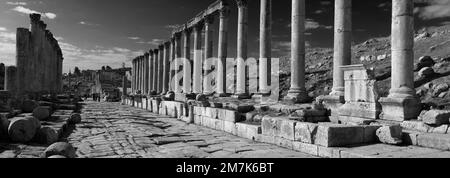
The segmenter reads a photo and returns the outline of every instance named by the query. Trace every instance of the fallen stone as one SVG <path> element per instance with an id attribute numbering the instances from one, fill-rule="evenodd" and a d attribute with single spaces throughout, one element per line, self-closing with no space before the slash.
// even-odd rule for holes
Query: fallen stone
<path id="1" fill-rule="evenodd" d="M 420 116 L 422 121 L 427 124 L 432 125 L 439 126 L 445 124 L 450 124 L 450 111 L 440 110 L 431 110 Z"/>
<path id="2" fill-rule="evenodd" d="M 206 101 L 207 99 L 207 97 L 205 95 L 201 94 L 200 94 L 196 96 L 196 101 Z"/>
<path id="3" fill-rule="evenodd" d="M 422 68 L 429 67 L 433 67 L 435 64 L 435 62 L 432 57 L 428 56 L 424 56 L 420 58 L 419 59 L 419 63 L 417 65 L 416 70 L 421 70 Z"/>
<path id="4" fill-rule="evenodd" d="M 401 123 L 401 127 L 408 130 L 417 131 L 426 133 L 430 131 L 432 128 L 423 122 L 419 121 L 405 121 Z"/>
<path id="5" fill-rule="evenodd" d="M 429 148 L 439 149 L 442 150 L 446 151 L 450 151 L 450 135 L 446 134 L 419 134 L 417 137 L 417 142 L 418 146 Z"/>
<path id="6" fill-rule="evenodd" d="M 12 119 L 10 124 L 8 128 L 8 132 L 9 136 L 12 141 L 22 143 L 26 143 L 32 140 L 36 134 L 36 133 L 39 128 L 36 119 L 32 117 L 27 117 L 29 118 L 16 118 Z"/>
<path id="7" fill-rule="evenodd" d="M 46 106 L 40 106 L 36 108 L 33 111 L 33 116 L 41 121 L 43 121 L 49 118 L 51 113 L 51 108 Z"/>
<path id="8" fill-rule="evenodd" d="M 48 127 L 42 127 L 37 133 L 35 137 L 36 142 L 41 144 L 45 144 L 49 145 L 54 143 L 58 141 L 59 137 L 57 131 L 52 128 Z"/>
<path id="9" fill-rule="evenodd" d="M 76 113 L 73 114 L 72 113 L 70 117 L 67 121 L 67 122 L 69 125 L 73 125 L 80 124 L 82 122 L 82 118 L 80 114 Z"/>
<path id="10" fill-rule="evenodd" d="M 418 76 L 421 78 L 428 78 L 434 75 L 435 73 L 434 69 L 430 67 L 426 67 L 422 68 L 418 73 Z"/>
<path id="11" fill-rule="evenodd" d="M 315 137 L 315 144 L 326 147 L 340 147 L 353 145 L 360 144 L 364 142 L 364 128 L 361 126 L 351 126 L 335 124 L 325 123 L 320 123 Z"/>
<path id="12" fill-rule="evenodd" d="M 446 92 L 448 91 L 450 87 L 449 86 L 448 84 L 444 83 L 442 84 L 436 85 L 433 87 L 433 91 L 432 93 L 434 97 L 438 97 L 441 93 Z"/>
<path id="13" fill-rule="evenodd" d="M 62 159 L 67 158 L 64 156 L 58 155 L 54 155 L 47 158 L 50 158 L 59 159 L 57 158 Z"/>
<path id="14" fill-rule="evenodd" d="M 402 143 L 402 136 L 403 138 L 402 127 L 399 125 L 394 125 L 390 126 L 384 126 L 380 128 L 376 131 L 376 134 L 380 142 L 387 144 L 396 145 L 398 145 Z"/>
<path id="15" fill-rule="evenodd" d="M 7 140 L 9 137 L 8 132 L 8 128 L 10 124 L 10 122 L 7 118 L 2 115 L 0 115 L 0 140 Z"/>
<path id="16" fill-rule="evenodd" d="M 443 134 L 447 134 L 449 127 L 449 125 L 441 125 L 443 126 L 436 127 L 431 129 L 430 132 L 430 133 Z"/>
<path id="17" fill-rule="evenodd" d="M 27 113 L 32 113 L 34 109 L 38 107 L 39 105 L 39 103 L 35 101 L 31 100 L 24 100 L 22 104 L 22 108 L 21 106 L 22 112 Z"/>
<path id="18" fill-rule="evenodd" d="M 56 155 L 63 156 L 69 158 L 75 158 L 76 156 L 76 150 L 71 144 L 64 142 L 59 142 L 51 145 L 44 151 L 43 156 L 43 157 L 48 158 Z"/>

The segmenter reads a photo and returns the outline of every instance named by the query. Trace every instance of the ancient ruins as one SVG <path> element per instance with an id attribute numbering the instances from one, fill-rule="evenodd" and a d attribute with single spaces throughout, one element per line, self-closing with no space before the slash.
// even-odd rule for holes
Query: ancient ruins
<path id="1" fill-rule="evenodd" d="M 360 65 L 351 65 L 352 19 L 352 0 L 335 0 L 334 62 L 333 87 L 330 95 L 317 97 L 314 103 L 305 90 L 305 0 L 292 0 L 291 88 L 287 96 L 275 102 L 262 102 L 272 92 L 270 76 L 278 71 L 271 71 L 272 5 L 272 0 L 261 0 L 260 29 L 260 55 L 258 67 L 258 91 L 251 93 L 248 88 L 248 67 L 246 63 L 247 57 L 248 13 L 247 0 L 237 0 L 233 1 L 219 0 L 182 26 L 173 31 L 173 36 L 159 47 L 133 60 L 132 96 L 124 96 L 124 103 L 160 114 L 175 117 L 187 122 L 227 132 L 260 142 L 270 143 L 316 155 L 320 149 L 381 142 L 388 144 L 409 144 L 450 150 L 448 146 L 436 144 L 426 144 L 428 135 L 421 141 L 421 134 L 398 131 L 410 124 L 403 130 L 411 130 L 412 125 L 418 125 L 422 110 L 422 106 L 414 88 L 414 19 L 413 14 L 414 4 L 412 0 L 392 0 L 392 78 L 390 94 L 386 97 L 380 97 L 377 90 L 377 83 L 370 68 Z M 227 79 L 226 70 L 228 43 L 228 23 L 231 3 L 236 3 L 238 8 L 238 23 L 237 46 L 235 81 Z M 215 90 L 211 93 L 204 79 L 211 65 L 215 65 Z M 219 41 L 215 45 L 210 38 L 212 31 L 219 31 Z M 194 56 L 191 60 L 190 34 L 194 32 Z M 234 93 L 227 93 L 226 86 L 235 84 L 236 88 Z M 211 30 L 211 25 L 218 18 L 219 30 Z M 217 45 L 218 55 L 215 59 L 211 51 Z M 216 62 L 209 64 L 209 58 L 214 58 Z M 328 157 L 336 157 L 330 150 Z M 449 118 L 445 117 L 445 123 L 449 123 Z M 444 137 L 438 134 L 435 139 Z M 206 36 L 201 38 L 202 31 Z"/>

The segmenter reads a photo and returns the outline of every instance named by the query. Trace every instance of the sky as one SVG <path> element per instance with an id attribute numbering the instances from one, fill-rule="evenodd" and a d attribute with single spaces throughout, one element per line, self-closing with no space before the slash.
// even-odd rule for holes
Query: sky
<path id="1" fill-rule="evenodd" d="M 90 69 L 96 70 L 108 65 L 114 68 L 121 67 L 124 62 L 129 67 L 133 58 L 157 46 L 170 38 L 173 26 L 185 23 L 216 0 L 54 0 L 22 0 L 18 1 L 6 0 L 0 0 L 0 63 L 13 66 L 15 62 L 15 32 L 18 27 L 29 27 L 29 13 L 41 13 L 50 30 L 57 38 L 63 51 L 64 58 L 64 72 L 71 70 L 76 66 L 83 70 Z M 391 0 L 353 0 L 353 43 L 362 42 L 371 38 L 389 36 L 391 20 Z M 309 47 L 332 47 L 333 42 L 334 0 L 306 0 L 306 29 L 306 42 Z M 291 1 L 287 0 L 277 1 L 273 0 L 273 57 L 289 56 L 290 44 Z M 416 0 L 415 15 L 415 26 L 416 30 L 426 27 L 450 24 L 450 0 Z M 249 0 L 249 34 L 248 38 L 249 52 L 249 57 L 258 57 L 259 51 L 259 0 Z M 229 57 L 236 56 L 237 30 L 237 8 L 235 3 L 231 3 L 231 12 L 229 28 Z M 213 39 L 217 44 L 218 19 L 217 17 L 213 26 L 216 34 Z M 214 54 L 217 54 L 217 45 L 214 45 Z"/>

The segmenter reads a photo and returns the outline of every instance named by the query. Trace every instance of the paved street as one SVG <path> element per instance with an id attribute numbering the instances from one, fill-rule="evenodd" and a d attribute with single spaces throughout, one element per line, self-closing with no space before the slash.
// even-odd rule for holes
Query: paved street
<path id="1" fill-rule="evenodd" d="M 128 106 L 124 106 L 117 103 L 104 103 L 86 102 L 83 111 L 84 120 L 82 124 L 78 125 L 76 130 L 68 137 L 68 141 L 78 148 L 77 155 L 81 158 L 312 158 L 313 156 L 272 145 L 259 143 L 244 139 L 222 132 L 194 125 L 190 125 L 172 118 L 163 117 L 151 113 L 147 111 Z"/>

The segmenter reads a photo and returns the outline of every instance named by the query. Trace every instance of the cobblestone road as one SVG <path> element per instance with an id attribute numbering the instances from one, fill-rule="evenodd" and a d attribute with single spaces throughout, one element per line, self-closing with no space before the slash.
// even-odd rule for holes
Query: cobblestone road
<path id="1" fill-rule="evenodd" d="M 312 158 L 313 156 L 272 145 L 259 143 L 244 139 L 222 132 L 194 125 L 187 124 L 172 118 L 168 118 L 153 114 L 147 111 L 128 106 L 124 106 L 117 103 L 104 103 L 86 102 L 83 111 L 84 120 L 82 124 L 78 125 L 76 130 L 67 138 L 69 142 L 78 148 L 77 155 L 81 158 Z"/>

